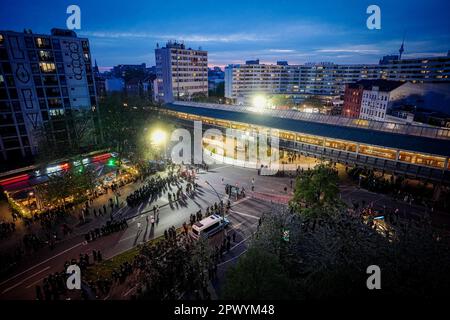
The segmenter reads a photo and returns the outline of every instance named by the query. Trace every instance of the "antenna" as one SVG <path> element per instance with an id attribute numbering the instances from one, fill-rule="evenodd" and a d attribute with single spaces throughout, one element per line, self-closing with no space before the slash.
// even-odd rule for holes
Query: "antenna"
<path id="1" fill-rule="evenodd" d="M 403 37 L 403 38 L 401 46 L 399 50 L 399 60 L 401 60 L 402 55 L 404 51 L 404 44 L 405 36 L 405 32 L 404 30 Z"/>

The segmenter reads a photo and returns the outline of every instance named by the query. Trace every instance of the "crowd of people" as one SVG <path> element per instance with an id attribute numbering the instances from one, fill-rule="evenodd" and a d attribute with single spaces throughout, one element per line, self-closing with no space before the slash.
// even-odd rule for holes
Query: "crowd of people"
<path id="1" fill-rule="evenodd" d="M 105 225 L 101 227 L 97 228 L 94 229 L 85 234 L 85 240 L 89 242 L 97 239 L 103 236 L 105 236 L 125 229 L 129 226 L 126 219 L 120 219 L 122 220 L 114 221 L 107 221 Z"/>
<path id="2" fill-rule="evenodd" d="M 179 197 L 180 193 L 179 176 L 175 174 L 171 173 L 167 177 L 163 178 L 159 176 L 148 179 L 144 185 L 129 195 L 126 199 L 127 204 L 131 207 L 135 207 L 143 202 L 150 201 L 150 203 L 156 201 L 160 194 L 163 192 L 172 190 L 172 185 L 178 187 L 177 196 Z"/>
<path id="3" fill-rule="evenodd" d="M 0 239 L 3 239 L 15 232 L 15 227 L 16 227 L 14 222 L 8 222 L 0 221 Z"/>
<path id="4" fill-rule="evenodd" d="M 52 273 L 43 279 L 42 285 L 35 285 L 36 297 L 37 300 L 56 300 L 65 299 L 67 295 L 68 291 L 67 286 L 67 280 L 70 275 L 67 272 L 68 267 L 72 265 L 77 265 L 80 269 L 82 273 L 91 265 L 102 261 L 102 253 L 98 250 L 92 250 L 93 261 L 91 263 L 88 253 L 80 254 L 78 259 L 73 258 L 69 261 L 65 261 L 63 270 L 59 272 Z"/>

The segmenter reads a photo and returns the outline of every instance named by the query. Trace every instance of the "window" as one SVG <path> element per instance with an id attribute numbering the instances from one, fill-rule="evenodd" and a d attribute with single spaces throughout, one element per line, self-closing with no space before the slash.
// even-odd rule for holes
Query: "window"
<path id="1" fill-rule="evenodd" d="M 55 52 L 54 57 L 55 57 L 55 61 L 58 62 L 63 62 L 63 58 L 61 52 Z"/>
<path id="2" fill-rule="evenodd" d="M 28 50 L 28 57 L 30 61 L 37 61 L 37 56 L 34 50 Z"/>
<path id="3" fill-rule="evenodd" d="M 50 42 L 48 38 L 41 37 L 37 37 L 36 39 L 35 37 L 35 43 L 38 48 L 49 48 L 51 47 Z"/>
<path id="4" fill-rule="evenodd" d="M 33 41 L 31 37 L 25 37 L 25 44 L 26 48 L 34 48 Z"/>
<path id="5" fill-rule="evenodd" d="M 9 89 L 10 100 L 11 99 L 18 99 L 18 94 L 16 89 Z"/>
<path id="6" fill-rule="evenodd" d="M 48 73 L 54 73 L 56 71 L 56 67 L 54 63 L 50 62 L 41 62 L 39 63 L 41 71 L 41 72 Z"/>
<path id="7" fill-rule="evenodd" d="M 2 65 L 3 73 L 7 74 L 5 73 L 7 73 L 11 74 L 12 72 L 11 66 L 9 62 L 3 62 Z"/>
<path id="8" fill-rule="evenodd" d="M 42 82 L 40 76 L 35 76 L 33 77 L 35 85 L 36 86 L 42 86 Z"/>
<path id="9" fill-rule="evenodd" d="M 38 74 L 40 73 L 39 66 L 37 63 L 32 63 L 31 65 L 32 73 L 34 74 Z"/>
<path id="10" fill-rule="evenodd" d="M 6 48 L 0 48 L 0 60 L 8 60 L 8 54 L 6 50 Z"/>
<path id="11" fill-rule="evenodd" d="M 53 61 L 53 56 L 51 52 L 52 51 L 46 50 L 39 50 L 39 60 L 42 61 Z"/>
<path id="12" fill-rule="evenodd" d="M 61 77 L 60 75 L 60 84 L 62 85 L 66 85 L 66 78 L 63 74 Z"/>
<path id="13" fill-rule="evenodd" d="M 61 50 L 61 48 L 60 43 L 58 39 L 52 39 L 53 49 L 56 50 Z"/>

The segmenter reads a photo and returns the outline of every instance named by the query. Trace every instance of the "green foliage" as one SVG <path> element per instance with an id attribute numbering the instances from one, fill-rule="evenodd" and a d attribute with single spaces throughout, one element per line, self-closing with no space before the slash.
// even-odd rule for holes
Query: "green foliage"
<path id="1" fill-rule="evenodd" d="M 338 184 L 339 180 L 337 172 L 329 165 L 325 164 L 320 164 L 313 169 L 302 173 L 297 178 L 295 186 L 294 196 L 290 203 L 291 207 L 297 212 L 310 217 L 317 217 L 323 215 L 333 215 L 344 205 L 339 198 L 339 191 Z"/>
<path id="2" fill-rule="evenodd" d="M 274 299 L 278 300 L 291 298 L 292 286 L 276 255 L 267 252 L 258 248 L 250 248 L 239 261 L 235 267 L 231 267 L 227 272 L 225 285 L 223 295 L 223 299 L 248 300 L 265 300 Z"/>
<path id="3" fill-rule="evenodd" d="M 323 101 L 319 98 L 315 97 L 310 97 L 306 99 L 302 102 L 302 105 L 304 105 L 308 107 L 317 108 L 321 109 L 324 105 Z"/>
<path id="4" fill-rule="evenodd" d="M 391 225 L 392 232 L 388 234 L 373 227 L 373 220 L 364 221 L 359 217 L 351 216 L 344 210 L 333 216 L 326 215 L 316 218 L 291 213 L 285 207 L 273 207 L 272 212 L 264 215 L 261 227 L 251 242 L 249 250 L 258 250 L 274 257 L 283 268 L 277 271 L 288 279 L 294 288 L 294 293 L 290 295 L 291 299 L 334 299 L 338 298 L 386 296 L 417 297 L 427 299 L 443 294 L 450 285 L 450 254 L 448 238 L 432 229 L 429 224 L 421 222 L 398 221 L 395 225 Z M 227 287 L 238 290 L 240 285 L 247 287 L 259 286 L 260 279 L 252 277 L 253 269 L 241 267 L 238 262 L 236 276 L 227 278 Z M 376 292 L 368 290 L 366 286 L 367 275 L 366 270 L 369 265 L 378 265 L 382 271 L 381 282 L 382 290 Z M 282 241 L 282 230 L 288 226 L 290 231 L 290 242 Z M 253 298 L 253 291 L 238 291 L 241 295 L 235 298 Z M 243 277 L 247 271 L 247 282 Z M 257 259 L 252 267 L 256 269 Z"/>
<path id="5" fill-rule="evenodd" d="M 209 93 L 209 97 L 215 97 L 224 98 L 225 84 L 225 82 L 221 82 L 216 86 L 215 90 L 209 90 L 208 95 Z"/>
<path id="6" fill-rule="evenodd" d="M 72 167 L 71 169 L 62 171 L 54 174 L 49 175 L 49 179 L 47 183 L 37 186 L 37 191 L 40 197 L 50 204 L 65 203 L 66 199 L 72 196 L 75 202 L 86 200 L 86 192 L 93 189 L 95 186 L 95 172 L 91 169 L 84 167 L 84 169 L 76 168 Z"/>
<path id="7" fill-rule="evenodd" d="M 87 110 L 67 110 L 64 114 L 57 117 L 53 117 L 50 121 L 45 122 L 35 133 L 38 144 L 38 163 L 46 164 L 57 159 L 70 157 L 90 150 L 94 148 L 100 139 L 98 127 L 95 123 L 98 113 L 87 108 Z M 55 131 L 58 131 L 57 136 Z"/>
<path id="8" fill-rule="evenodd" d="M 292 98 L 286 95 L 279 95 L 281 94 L 272 96 L 270 100 L 271 104 L 272 104 L 278 107 L 282 106 L 286 106 L 293 107 L 295 104 Z"/>

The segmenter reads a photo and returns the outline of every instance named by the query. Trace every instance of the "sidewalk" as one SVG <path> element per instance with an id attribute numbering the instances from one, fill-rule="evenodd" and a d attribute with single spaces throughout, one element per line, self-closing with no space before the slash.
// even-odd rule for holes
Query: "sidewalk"
<path id="1" fill-rule="evenodd" d="M 8 237 L 2 240 L 0 246 L 0 252 L 7 252 L 10 250 L 14 250 L 17 246 L 22 245 L 23 238 L 25 234 L 33 233 L 40 237 L 45 237 L 46 233 L 56 231 L 59 239 L 56 245 L 85 234 L 93 229 L 101 227 L 110 219 L 110 215 L 109 198 L 115 198 L 115 194 L 109 189 L 108 192 L 96 198 L 90 206 L 90 215 L 86 217 L 86 222 L 81 224 L 78 217 L 84 204 L 77 205 L 73 211 L 68 213 L 63 220 L 58 220 L 58 224 L 53 227 L 51 231 L 47 231 L 43 230 L 39 222 L 34 222 L 29 229 L 24 224 L 22 220 L 16 220 L 16 231 Z M 113 219 L 122 219 L 122 217 L 114 214 L 120 210 L 127 210 L 124 208 L 129 208 L 126 203 L 126 197 L 130 194 L 144 185 L 149 178 L 159 176 L 165 177 L 167 171 L 159 172 L 142 182 L 130 183 L 119 188 L 120 195 L 119 200 L 119 209 L 113 208 Z M 2 207 L 0 203 L 0 219 L 8 221 L 12 221 L 11 213 L 6 202 Z M 94 208 L 98 211 L 105 204 L 107 207 L 107 214 L 102 216 L 95 217 L 92 212 Z M 64 223 L 73 229 L 72 233 L 65 236 L 62 235 L 61 227 Z M 167 204 L 169 201 L 162 201 L 166 193 L 164 193 L 152 204 L 161 206 Z M 137 211 L 139 207 L 129 209 L 128 213 Z M 125 215 L 123 218 L 127 218 Z"/>

